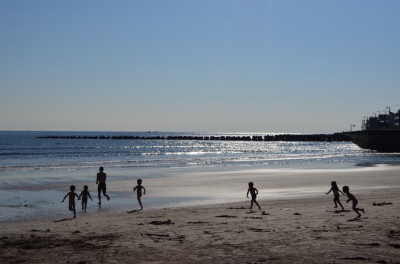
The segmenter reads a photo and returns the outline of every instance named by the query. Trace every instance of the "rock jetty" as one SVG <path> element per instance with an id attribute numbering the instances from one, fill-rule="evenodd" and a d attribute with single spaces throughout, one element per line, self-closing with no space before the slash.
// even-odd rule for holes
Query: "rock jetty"
<path id="1" fill-rule="evenodd" d="M 130 136 L 126 135 L 118 136 L 53 136 L 55 135 L 37 137 L 43 139 L 87 139 L 110 140 L 210 140 L 233 141 L 317 141 L 334 142 L 351 141 L 350 137 L 341 133 L 336 133 L 332 134 L 279 134 L 275 135 L 255 136 L 223 136 L 219 135 L 211 136 L 190 136 L 186 135 L 178 136 Z"/>

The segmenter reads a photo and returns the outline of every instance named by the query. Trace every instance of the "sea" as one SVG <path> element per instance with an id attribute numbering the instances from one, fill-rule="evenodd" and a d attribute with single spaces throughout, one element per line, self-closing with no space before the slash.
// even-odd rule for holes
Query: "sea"
<path id="1" fill-rule="evenodd" d="M 257 136 L 274 135 L 274 133 L 198 133 L 176 132 L 88 132 L 38 131 L 0 131 L 0 221 L 11 221 L 28 219 L 69 214 L 59 202 L 68 189 L 62 192 L 57 188 L 45 187 L 63 184 L 93 182 L 93 178 L 99 167 L 103 165 L 110 176 L 108 181 L 121 181 L 133 178 L 167 177 L 166 175 L 184 171 L 227 171 L 258 168 L 269 169 L 285 169 L 289 168 L 304 169 L 324 169 L 353 168 L 359 166 L 373 166 L 377 164 L 400 164 L 400 153 L 380 153 L 362 149 L 350 142 L 322 142 L 298 141 L 294 142 L 276 141 L 251 141 L 132 139 L 125 140 L 69 138 L 65 139 L 56 137 L 106 137 L 121 136 L 136 137 L 200 136 L 206 137 L 215 136 Z M 112 197 L 115 202 L 107 207 L 103 206 L 103 210 L 125 209 L 132 204 L 132 198 L 122 197 Z M 147 202 L 150 207 L 172 206 L 180 203 L 169 200 L 167 205 L 164 199 L 154 199 L 148 198 Z M 97 203 L 91 202 L 87 211 L 98 210 Z M 97 197 L 96 191 L 92 189 L 92 196 Z M 193 197 L 189 199 L 204 199 L 204 197 Z M 54 136 L 57 138 L 41 138 Z"/>

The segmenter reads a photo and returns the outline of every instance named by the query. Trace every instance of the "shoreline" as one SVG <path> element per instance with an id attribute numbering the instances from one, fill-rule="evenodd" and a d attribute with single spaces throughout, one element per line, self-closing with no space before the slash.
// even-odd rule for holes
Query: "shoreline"
<path id="1" fill-rule="evenodd" d="M 360 193 L 369 192 L 376 189 L 400 187 L 400 166 L 381 166 L 367 167 L 363 166 L 344 169 L 291 169 L 237 168 L 225 171 L 221 168 L 209 168 L 205 170 L 182 170 L 168 171 L 159 177 L 154 177 L 143 178 L 143 184 L 146 188 L 146 194 L 141 198 L 145 209 L 151 209 L 186 206 L 222 204 L 232 202 L 240 202 L 246 199 L 247 183 L 252 180 L 259 191 L 258 201 L 271 201 L 312 197 L 317 198 L 322 194 L 328 191 L 332 180 L 338 181 L 339 186 L 349 185 L 352 191 Z M 21 221 L 40 218 L 44 219 L 53 215 L 62 216 L 68 216 L 67 205 L 59 203 L 69 190 L 70 183 L 57 183 L 16 186 L 8 190 L 3 190 L 0 194 L 1 201 L 0 206 L 0 222 Z M 139 208 L 135 193 L 131 190 L 136 184 L 136 178 L 127 180 L 123 174 L 119 174 L 115 177 L 121 180 L 109 181 L 107 185 L 107 191 L 111 198 L 110 202 L 104 201 L 102 209 L 97 206 L 97 186 L 92 182 L 80 182 L 77 186 L 77 194 L 79 195 L 84 184 L 88 184 L 94 202 L 89 200 L 87 214 L 96 214 L 105 211 L 117 212 L 123 210 L 133 210 Z M 76 201 L 79 210 L 80 201 Z M 81 211 L 77 210 L 78 216 L 81 215 Z"/>

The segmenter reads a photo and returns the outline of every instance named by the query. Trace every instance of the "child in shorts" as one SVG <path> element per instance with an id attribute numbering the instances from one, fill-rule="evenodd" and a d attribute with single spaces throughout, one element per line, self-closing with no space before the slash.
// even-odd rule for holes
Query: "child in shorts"
<path id="1" fill-rule="evenodd" d="M 74 212 L 74 218 L 76 218 L 75 201 L 75 195 L 80 201 L 80 198 L 78 196 L 74 191 L 75 191 L 75 187 L 76 186 L 72 185 L 70 187 L 70 192 L 66 195 L 62 201 L 63 202 L 68 195 L 69 197 L 69 210 Z"/>
<path id="2" fill-rule="evenodd" d="M 248 185 L 249 186 L 247 194 L 247 198 L 249 198 L 248 193 L 249 195 L 249 191 L 250 193 L 252 198 L 251 201 L 251 205 L 250 209 L 252 209 L 253 205 L 254 202 L 258 207 L 260 211 L 261 209 L 261 208 L 258 203 L 257 204 L 256 198 L 258 194 L 258 191 L 255 187 L 254 189 L 254 184 L 253 182 L 249 182 Z"/>
<path id="3" fill-rule="evenodd" d="M 82 196 L 82 210 L 86 210 L 87 205 L 88 197 L 93 201 L 93 199 L 92 199 L 90 194 L 88 190 L 88 186 L 86 185 L 85 184 L 84 189 L 81 193 L 78 198 L 81 198 Z"/>

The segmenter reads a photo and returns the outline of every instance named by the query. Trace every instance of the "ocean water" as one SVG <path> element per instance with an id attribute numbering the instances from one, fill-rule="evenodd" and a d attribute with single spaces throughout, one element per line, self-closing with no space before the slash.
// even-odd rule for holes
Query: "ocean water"
<path id="1" fill-rule="evenodd" d="M 142 140 L 72 139 L 38 138 L 49 136 L 130 136 L 149 137 L 158 136 L 162 137 L 173 136 L 264 136 L 272 133 L 237 133 L 127 132 L 17 132 L 2 131 L 0 135 L 0 214 L 0 221 L 30 218 L 42 215 L 63 215 L 65 210 L 60 206 L 59 202 L 65 194 L 57 188 L 44 186 L 64 184 L 93 182 L 99 166 L 103 166 L 114 175 L 107 181 L 121 181 L 139 177 L 147 179 L 153 177 L 163 178 L 178 171 L 225 171 L 252 168 L 283 169 L 291 168 L 302 169 L 327 169 L 350 168 L 358 166 L 372 166 L 378 164 L 400 164 L 400 154 L 380 153 L 364 150 L 349 142 L 283 142 L 243 141 L 185 140 Z M 103 206 L 102 211 L 125 207 L 133 201 L 125 191 L 118 194 L 111 194 L 114 202 L 112 206 Z M 159 198 L 147 199 L 147 206 L 163 206 L 179 204 L 182 199 L 167 199 Z M 88 210 L 99 211 L 97 204 L 93 202 L 89 204 Z M 202 200 L 206 197 L 189 197 L 185 200 Z M 95 201 L 97 195 L 94 186 L 90 186 Z"/>
<path id="2" fill-rule="evenodd" d="M 399 154 L 389 154 L 373 152 L 361 149 L 350 142 L 282 142 L 189 140 L 136 140 L 72 139 L 50 139 L 36 138 L 43 136 L 135 136 L 139 137 L 189 135 L 193 136 L 228 135 L 242 136 L 267 135 L 258 133 L 211 133 L 178 133 L 102 132 L 0 132 L 0 172 L 28 170 L 59 170 L 93 168 L 101 166 L 127 168 L 195 167 L 220 166 L 252 166 L 256 165 L 285 166 L 299 166 L 308 165 L 313 166 L 346 165 L 369 164 L 390 164 L 399 162 Z"/>

